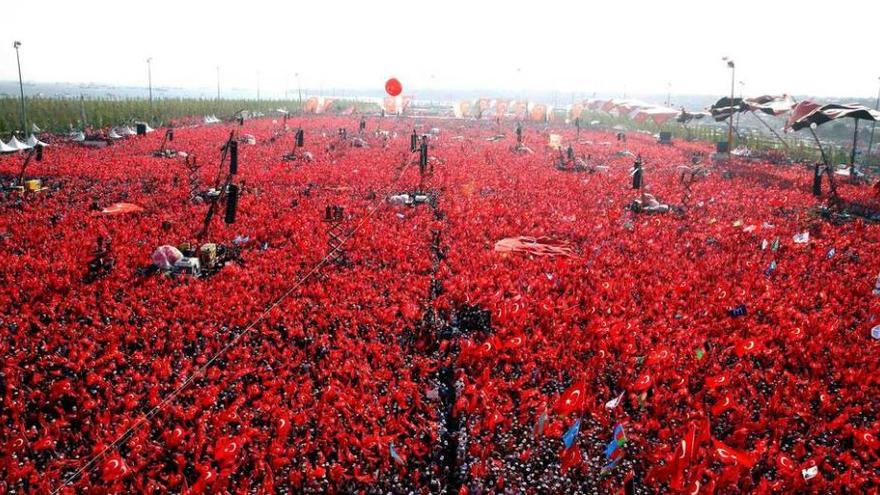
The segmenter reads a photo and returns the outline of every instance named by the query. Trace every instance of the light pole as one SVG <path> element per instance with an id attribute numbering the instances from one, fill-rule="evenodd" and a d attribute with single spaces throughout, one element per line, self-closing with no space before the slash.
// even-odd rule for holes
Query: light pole
<path id="1" fill-rule="evenodd" d="M 298 90 L 298 96 L 299 112 L 301 115 L 303 111 L 302 102 L 302 91 L 300 81 L 299 72 L 295 73 L 295 77 L 297 82 Z"/>
<path id="2" fill-rule="evenodd" d="M 152 119 L 154 111 L 153 106 L 152 88 L 151 75 L 151 65 L 152 57 L 150 57 L 146 60 L 148 67 L 148 90 L 150 110 L 150 118 Z"/>
<path id="3" fill-rule="evenodd" d="M 16 41 L 14 43 L 14 48 L 16 51 L 16 56 L 18 69 L 20 90 L 20 123 L 22 131 L 22 136 L 26 135 L 27 131 L 26 124 L 26 115 L 24 95 L 23 90 L 23 86 L 20 63 L 19 50 L 22 42 Z"/>
<path id="4" fill-rule="evenodd" d="M 219 101 L 221 97 L 220 84 L 220 67 L 218 64 L 216 67 L 216 71 L 217 91 L 217 100 Z"/>
<path id="5" fill-rule="evenodd" d="M 256 75 L 256 80 L 257 86 L 256 84 L 257 99 L 257 103 L 259 106 L 260 98 L 260 72 L 261 71 L 257 70 Z"/>
<path id="6" fill-rule="evenodd" d="M 732 148 L 733 130 L 733 103 L 735 87 L 735 64 L 733 60 L 725 56 L 721 59 L 727 63 L 727 67 L 731 69 L 731 79 L 730 102 L 731 113 L 729 117 L 728 134 L 727 146 L 728 146 L 727 152 L 728 156 L 728 160 L 730 160 Z"/>
<path id="7" fill-rule="evenodd" d="M 666 106 L 669 107 L 671 103 L 671 82 L 668 82 L 667 85 L 667 93 Z"/>
<path id="8" fill-rule="evenodd" d="M 745 85 L 744 81 L 739 81 L 740 92 L 739 95 L 740 100 L 744 99 L 743 98 L 744 90 L 744 85 Z M 742 112 L 737 112 L 737 119 L 736 123 L 737 129 L 739 128 L 740 120 L 740 116 Z"/>
<path id="9" fill-rule="evenodd" d="M 876 121 L 873 121 L 872 128 L 870 136 L 869 144 L 867 152 L 867 159 L 869 163 L 871 159 L 871 154 L 874 137 L 874 134 L 876 126 Z M 878 88 L 878 94 L 877 99 L 875 103 L 875 110 L 880 110 L 880 88 Z M 878 81 L 880 81 L 880 77 L 878 77 Z"/>

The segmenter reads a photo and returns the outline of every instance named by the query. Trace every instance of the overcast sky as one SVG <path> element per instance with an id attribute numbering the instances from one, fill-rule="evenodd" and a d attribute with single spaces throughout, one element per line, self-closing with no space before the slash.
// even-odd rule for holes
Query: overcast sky
<path id="1" fill-rule="evenodd" d="M 720 58 L 726 54 L 737 62 L 736 80 L 745 81 L 746 95 L 788 92 L 801 95 L 871 97 L 876 95 L 880 73 L 879 0 L 748 0 L 730 1 L 700 0 L 614 1 L 556 0 L 487 2 L 478 0 L 390 1 L 269 1 L 119 0 L 110 2 L 45 0 L 37 3 L 17 2 L 3 9 L 0 39 L 0 81 L 17 79 L 13 40 L 21 40 L 22 75 L 27 82 L 95 82 L 146 86 L 148 57 L 152 57 L 153 86 L 216 87 L 216 66 L 220 66 L 221 87 L 255 88 L 259 71 L 263 92 L 282 92 L 285 86 L 295 89 L 297 72 L 304 87 L 381 89 L 385 78 L 396 75 L 403 83 L 405 92 L 418 94 L 420 88 L 455 89 L 542 89 L 583 92 L 665 93 L 670 85 L 673 93 L 722 94 L 729 91 L 730 73 Z"/>

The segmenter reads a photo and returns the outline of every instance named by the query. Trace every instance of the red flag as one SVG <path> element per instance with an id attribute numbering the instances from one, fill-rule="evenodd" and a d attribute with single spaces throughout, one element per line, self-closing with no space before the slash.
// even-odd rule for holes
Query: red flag
<path id="1" fill-rule="evenodd" d="M 523 338 L 518 336 L 508 339 L 505 344 L 505 349 L 509 350 L 518 348 L 522 346 L 523 342 Z"/>
<path id="2" fill-rule="evenodd" d="M 728 384 L 729 380 L 726 374 L 723 374 L 712 377 L 707 377 L 705 382 L 706 386 L 710 389 L 715 389 L 724 385 Z"/>
<path id="3" fill-rule="evenodd" d="M 873 433 L 866 431 L 855 431 L 855 439 L 857 443 L 867 446 L 869 449 L 876 450 L 880 447 L 880 442 Z"/>
<path id="4" fill-rule="evenodd" d="M 657 364 L 667 364 L 672 356 L 672 354 L 667 348 L 661 347 L 656 350 L 649 355 L 646 359 L 646 364 L 650 365 Z"/>
<path id="5" fill-rule="evenodd" d="M 780 453 L 777 458 L 777 465 L 780 471 L 786 474 L 791 476 L 797 473 L 797 467 L 792 459 L 784 454 Z"/>
<path id="6" fill-rule="evenodd" d="M 713 438 L 712 441 L 716 456 L 723 462 L 747 468 L 753 467 L 756 461 L 750 454 L 738 451 Z"/>
<path id="7" fill-rule="evenodd" d="M 235 459 L 241 447 L 240 441 L 234 438 L 226 437 L 217 440 L 214 450 L 214 456 L 217 462 L 222 465 L 231 464 Z"/>
<path id="8" fill-rule="evenodd" d="M 712 416 L 720 416 L 724 412 L 735 407 L 735 402 L 730 395 L 725 395 L 714 404 L 711 409 Z"/>
<path id="9" fill-rule="evenodd" d="M 561 473 L 564 474 L 572 467 L 576 466 L 582 462 L 582 456 L 578 446 L 574 445 L 573 447 L 564 450 L 560 456 L 561 464 Z"/>
<path id="10" fill-rule="evenodd" d="M 554 408 L 559 415 L 566 415 L 573 411 L 580 412 L 584 407 L 586 396 L 584 385 L 581 383 L 576 383 L 570 387 L 567 391 L 563 393 L 557 401 Z"/>
<path id="11" fill-rule="evenodd" d="M 652 376 L 648 373 L 644 373 L 637 379 L 633 386 L 634 391 L 639 392 L 643 392 L 652 386 L 653 382 Z"/>
<path id="12" fill-rule="evenodd" d="M 118 453 L 113 453 L 105 462 L 102 468 L 102 479 L 109 482 L 117 480 L 122 478 L 128 474 L 129 469 L 124 461 Z"/>
<path id="13" fill-rule="evenodd" d="M 746 355 L 749 355 L 761 352 L 763 350 L 763 346 L 755 339 L 751 338 L 749 339 L 745 339 L 737 344 L 735 350 L 735 354 L 740 358 Z"/>

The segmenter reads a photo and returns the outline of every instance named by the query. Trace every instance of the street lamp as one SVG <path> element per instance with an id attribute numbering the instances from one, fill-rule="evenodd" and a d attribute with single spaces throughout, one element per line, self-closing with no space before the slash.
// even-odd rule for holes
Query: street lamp
<path id="1" fill-rule="evenodd" d="M 257 103 L 259 106 L 260 98 L 260 72 L 261 71 L 257 70 L 256 75 L 256 80 L 257 86 L 256 84 L 257 99 Z"/>
<path id="2" fill-rule="evenodd" d="M 874 134 L 876 126 L 876 121 L 873 121 L 872 128 L 870 136 L 869 144 L 867 152 L 867 159 L 870 163 L 872 147 L 874 139 Z M 880 88 L 878 88 L 878 94 L 877 99 L 875 103 L 875 109 L 880 111 Z M 880 77 L 878 77 L 878 81 L 880 81 Z"/>
<path id="3" fill-rule="evenodd" d="M 744 99 L 743 98 L 744 90 L 744 85 L 745 85 L 744 81 L 739 81 L 739 86 L 740 90 L 739 95 L 740 100 Z M 736 124 L 737 128 L 739 128 L 740 120 L 740 116 L 742 112 L 737 112 L 737 119 Z"/>
<path id="4" fill-rule="evenodd" d="M 303 111 L 302 102 L 302 91 L 300 81 L 299 72 L 295 73 L 295 77 L 297 82 L 298 92 L 298 96 L 299 112 L 301 115 Z"/>
<path id="5" fill-rule="evenodd" d="M 667 82 L 667 92 L 666 107 L 670 106 L 671 102 L 671 86 L 672 86 L 671 82 Z"/>
<path id="6" fill-rule="evenodd" d="M 735 87 L 735 64 L 733 60 L 726 56 L 721 59 L 727 63 L 727 67 L 731 69 L 731 79 L 730 102 L 731 113 L 733 110 L 733 103 Z M 731 158 L 733 131 L 733 114 L 729 115 L 728 136 L 727 145 L 728 159 Z"/>
<path id="7" fill-rule="evenodd" d="M 14 41 L 14 48 L 16 51 L 16 55 L 18 68 L 20 91 L 20 123 L 23 137 L 27 133 L 26 120 L 26 116 L 25 103 L 23 91 L 23 86 L 20 63 L 19 50 L 21 43 L 20 41 Z"/>
<path id="8" fill-rule="evenodd" d="M 217 91 L 217 100 L 219 101 L 221 97 L 220 86 L 220 67 L 218 64 L 216 67 L 216 71 Z"/>
<path id="9" fill-rule="evenodd" d="M 150 118 L 152 119 L 154 111 L 153 106 L 152 88 L 151 77 L 151 65 L 152 57 L 150 57 L 146 60 L 148 67 L 148 90 L 150 110 Z"/>

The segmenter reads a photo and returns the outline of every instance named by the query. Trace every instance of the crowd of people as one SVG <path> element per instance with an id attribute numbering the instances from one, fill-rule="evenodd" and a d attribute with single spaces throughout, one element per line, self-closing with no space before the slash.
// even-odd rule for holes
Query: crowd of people
<path id="1" fill-rule="evenodd" d="M 0 488 L 7 493 L 215 493 L 608 493 L 871 492 L 880 482 L 876 345 L 871 333 L 880 305 L 872 291 L 880 269 L 878 226 L 812 194 L 810 167 L 740 160 L 711 163 L 709 143 L 656 144 L 652 136 L 577 129 L 560 124 L 526 126 L 519 144 L 511 124 L 373 117 L 361 132 L 358 117 L 294 117 L 175 128 L 174 149 L 188 156 L 154 157 L 163 133 L 130 138 L 99 150 L 51 142 L 42 161 L 27 170 L 47 188 L 39 193 L 0 195 L 0 250 L 7 257 L 0 271 L 0 394 Z M 156 247 L 202 241 L 239 245 L 239 259 L 208 277 L 174 276 L 145 270 Z M 204 239 L 197 239 L 208 207 L 192 191 L 208 189 L 220 174 L 220 149 L 232 131 L 252 136 L 254 144 L 239 144 L 238 207 L 235 224 L 215 217 Z M 548 240 L 567 247 L 546 253 L 495 251 L 496 241 L 520 236 Z M 554 165 L 559 153 L 546 147 L 550 131 L 595 165 L 564 171 Z M 341 207 L 345 255 L 323 264 L 328 252 L 327 207 Z M 871 187 L 841 181 L 837 193 L 867 210 L 880 207 Z M 409 138 L 414 128 L 426 137 L 432 166 L 421 170 Z M 627 435 L 611 467 L 605 451 L 617 424 Z M 294 128 L 302 128 L 308 160 L 284 160 L 295 149 Z M 629 207 L 649 195 L 670 207 L 656 214 Z M 0 156 L 0 177 L 18 173 L 21 156 Z M 135 204 L 144 210 L 109 216 L 101 208 L 120 202 Z M 683 183 L 681 166 L 694 166 L 693 156 L 706 156 L 700 173 Z M 420 193 L 430 202 L 386 202 L 390 196 Z M 638 191 L 630 174 L 636 156 L 641 173 Z M 88 275 L 100 253 L 101 276 Z M 516 153 L 514 144 L 535 152 Z"/>

